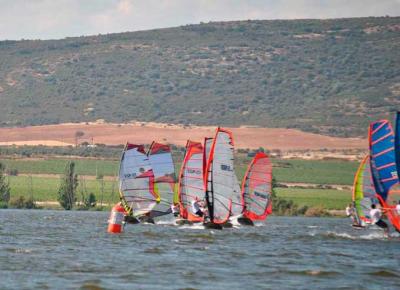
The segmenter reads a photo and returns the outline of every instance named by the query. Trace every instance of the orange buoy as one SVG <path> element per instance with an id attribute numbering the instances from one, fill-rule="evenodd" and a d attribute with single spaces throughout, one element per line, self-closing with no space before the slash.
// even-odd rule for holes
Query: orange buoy
<path id="1" fill-rule="evenodd" d="M 125 214 L 125 210 L 122 206 L 121 203 L 118 203 L 112 208 L 109 220 L 108 229 L 107 231 L 110 233 L 121 233 L 123 230 L 123 223 Z"/>

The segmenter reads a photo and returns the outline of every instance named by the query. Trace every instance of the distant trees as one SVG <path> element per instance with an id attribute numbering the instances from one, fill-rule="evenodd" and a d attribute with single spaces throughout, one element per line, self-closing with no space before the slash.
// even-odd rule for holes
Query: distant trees
<path id="1" fill-rule="evenodd" d="M 75 143 L 76 147 L 78 146 L 78 142 L 79 138 L 83 137 L 85 134 L 83 131 L 76 131 L 75 134 Z"/>
<path id="2" fill-rule="evenodd" d="M 60 204 L 64 209 L 69 210 L 73 208 L 76 201 L 76 192 L 78 185 L 78 176 L 75 172 L 75 162 L 68 162 L 66 166 L 64 176 L 62 177 L 60 186 L 58 192 L 58 200 Z"/>
<path id="3" fill-rule="evenodd" d="M 9 202 L 10 198 L 10 189 L 9 182 L 10 181 L 6 180 L 5 172 L 6 168 L 4 164 L 2 163 L 0 163 L 0 203 L 6 204 Z"/>

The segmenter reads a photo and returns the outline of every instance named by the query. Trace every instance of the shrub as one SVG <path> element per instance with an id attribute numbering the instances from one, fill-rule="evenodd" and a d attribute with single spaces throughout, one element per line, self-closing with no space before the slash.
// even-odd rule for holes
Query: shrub
<path id="1" fill-rule="evenodd" d="M 9 202 L 9 206 L 10 208 L 25 209 L 33 209 L 37 208 L 37 207 L 33 199 L 30 198 L 25 200 L 26 199 L 22 196 L 20 196 L 16 198 L 11 198 Z"/>
<path id="2" fill-rule="evenodd" d="M 7 174 L 11 176 L 18 176 L 18 169 L 9 169 L 8 171 L 7 169 Z"/>
<path id="3" fill-rule="evenodd" d="M 321 206 L 316 206 L 318 207 L 312 207 L 307 209 L 304 215 L 308 217 L 317 217 L 330 216 L 330 213 Z"/>
<path id="4" fill-rule="evenodd" d="M 64 175 L 62 178 L 60 186 L 58 192 L 58 200 L 60 204 L 63 208 L 67 210 L 71 210 L 73 207 L 76 201 L 76 191 L 78 184 L 78 178 L 77 173 L 76 175 L 74 171 L 75 169 L 75 163 L 73 162 L 68 162 L 66 166 Z"/>
<path id="5" fill-rule="evenodd" d="M 10 188 L 9 183 L 10 182 L 6 181 L 5 171 L 5 167 L 1 162 L 0 165 L 0 202 L 4 202 L 5 203 L 9 202 L 10 198 Z"/>

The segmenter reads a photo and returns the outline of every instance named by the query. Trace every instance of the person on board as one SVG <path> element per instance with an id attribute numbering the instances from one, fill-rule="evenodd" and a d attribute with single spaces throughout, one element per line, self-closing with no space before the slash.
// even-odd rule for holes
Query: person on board
<path id="1" fill-rule="evenodd" d="M 375 204 L 372 204 L 371 206 L 370 215 L 371 219 L 371 223 L 376 225 L 384 229 L 386 235 L 387 233 L 388 235 L 388 226 L 386 222 L 382 220 L 382 213 L 381 209 L 378 208 L 377 209 Z"/>
<path id="2" fill-rule="evenodd" d="M 179 204 L 171 204 L 171 213 L 175 216 L 173 217 L 178 217 L 179 215 Z"/>
<path id="3" fill-rule="evenodd" d="M 400 201 L 399 199 L 398 203 L 395 208 L 397 212 L 397 214 L 399 214 L 400 216 Z"/>
<path id="4" fill-rule="evenodd" d="M 200 200 L 199 206 L 200 204 L 200 209 L 203 213 L 203 216 L 206 217 L 208 216 L 208 208 L 205 200 L 201 201 Z"/>
<path id="5" fill-rule="evenodd" d="M 357 223 L 356 216 L 355 217 L 356 213 L 355 208 L 353 203 L 350 203 L 346 208 L 346 216 L 351 218 L 354 225 L 355 224 Z"/>
<path id="6" fill-rule="evenodd" d="M 200 202 L 198 198 L 199 197 L 195 197 L 195 199 L 191 201 L 191 208 L 194 215 L 201 217 L 205 216 L 204 215 L 203 211 L 202 211 L 200 206 Z"/>

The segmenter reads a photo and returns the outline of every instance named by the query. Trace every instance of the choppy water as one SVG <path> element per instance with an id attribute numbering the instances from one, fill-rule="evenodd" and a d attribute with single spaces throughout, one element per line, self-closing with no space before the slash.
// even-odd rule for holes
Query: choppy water
<path id="1" fill-rule="evenodd" d="M 227 229 L 222 231 L 201 229 L 201 227 L 178 227 L 167 221 L 157 225 L 128 225 L 123 235 L 111 235 L 106 233 L 108 213 L 102 212 L 0 210 L 0 289 L 48 289 L 248 289 L 400 289 L 400 238 L 384 239 L 381 230 L 357 230 L 350 228 L 348 220 L 323 218 L 271 217 L 262 226 Z"/>

